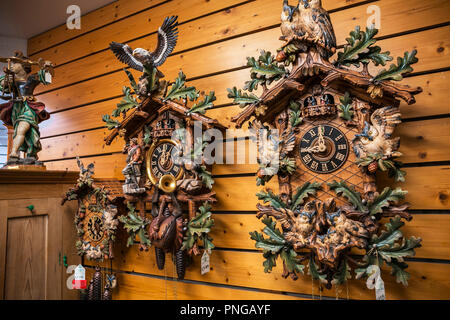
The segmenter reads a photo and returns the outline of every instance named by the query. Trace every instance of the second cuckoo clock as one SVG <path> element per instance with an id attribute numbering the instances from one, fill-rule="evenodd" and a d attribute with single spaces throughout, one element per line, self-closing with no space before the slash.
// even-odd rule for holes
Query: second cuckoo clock
<path id="1" fill-rule="evenodd" d="M 280 257 L 284 269 L 283 276 L 296 279 L 307 270 L 311 277 L 329 288 L 333 285 L 341 285 L 354 276 L 350 271 L 354 269 L 356 278 L 366 277 L 381 284 L 380 267 L 386 264 L 398 281 L 406 285 L 408 277 L 404 258 L 414 255 L 414 249 L 421 246 L 421 238 L 406 238 L 401 231 L 404 221 L 413 218 L 407 211 L 408 205 L 400 203 L 407 192 L 399 188 L 378 188 L 376 181 L 376 172 L 385 171 L 399 182 L 406 178 L 400 166 L 399 138 L 394 136 L 394 128 L 401 123 L 400 99 L 409 104 L 415 103 L 414 96 L 423 90 L 398 84 L 404 75 L 412 71 L 411 65 L 417 62 L 416 51 L 407 52 L 387 69 L 381 68 L 394 58 L 375 44 L 376 29 L 370 26 L 363 32 L 358 26 L 351 33 L 343 49 L 336 53 L 336 39 L 328 13 L 322 8 L 320 0 L 303 0 L 296 7 L 283 0 L 281 20 L 282 45 L 275 56 L 264 50 L 258 58 L 247 58 L 251 76 L 242 91 L 236 88 L 228 89 L 228 97 L 245 109 L 232 119 L 239 128 L 245 123 L 256 133 L 259 151 L 259 167 L 256 184 L 267 187 L 256 195 L 263 202 L 257 205 L 257 215 L 265 225 L 262 234 L 256 231 L 250 233 L 256 247 L 263 250 L 265 271 L 270 273 Z M 376 75 L 369 74 L 369 63 L 379 67 Z"/>
<path id="2" fill-rule="evenodd" d="M 163 80 L 164 75 L 157 69 L 174 49 L 177 39 L 177 17 L 167 17 L 158 31 L 158 44 L 154 53 L 140 48 L 133 50 L 127 45 L 113 42 L 111 48 L 117 58 L 142 74 L 137 83 L 130 71 L 126 70 L 131 86 L 124 88 L 124 98 L 111 115 L 106 115 L 102 118 L 112 133 L 105 139 L 108 145 L 119 135 L 126 143 L 124 150 L 127 154 L 126 165 L 122 172 L 125 178 L 123 190 L 128 207 L 128 214 L 121 216 L 120 220 L 129 234 L 128 245 L 139 242 L 141 250 L 148 250 L 150 245 L 154 247 L 157 266 L 162 270 L 165 265 L 165 257 L 167 253 L 172 254 L 178 278 L 184 277 L 188 257 L 200 254 L 202 246 L 209 258 L 210 251 L 214 246 L 208 234 L 214 222 L 211 218 L 211 203 L 216 201 L 210 167 L 204 160 L 202 153 L 207 144 L 202 137 L 194 137 L 194 127 L 203 132 L 208 129 L 225 129 L 218 122 L 205 116 L 206 110 L 212 107 L 216 98 L 213 91 L 206 95 L 201 94 L 194 86 L 186 87 L 186 77 L 181 70 L 174 83 Z"/>

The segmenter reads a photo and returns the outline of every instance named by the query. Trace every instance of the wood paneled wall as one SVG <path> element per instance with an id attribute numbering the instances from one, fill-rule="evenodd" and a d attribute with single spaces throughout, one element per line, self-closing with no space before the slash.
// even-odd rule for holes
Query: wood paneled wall
<path id="1" fill-rule="evenodd" d="M 43 149 L 41 156 L 48 168 L 76 170 L 76 155 L 96 163 L 96 176 L 122 178 L 121 171 L 124 165 L 124 156 L 120 153 L 123 142 L 117 141 L 110 146 L 104 146 L 103 139 L 106 133 L 101 120 L 101 115 L 110 113 L 120 99 L 122 86 L 127 84 L 127 78 L 122 70 L 123 66 L 107 48 L 110 41 L 126 42 L 132 47 L 152 48 L 156 42 L 156 30 L 166 15 L 179 15 L 179 44 L 161 69 L 168 79 L 174 79 L 180 68 L 187 74 L 190 83 L 205 91 L 215 90 L 217 96 L 216 107 L 206 113 L 230 127 L 230 118 L 240 110 L 226 98 L 226 88 L 242 84 L 248 73 L 245 56 L 258 55 L 258 49 L 269 49 L 273 52 L 279 47 L 281 0 L 118 0 L 112 4 L 83 16 L 81 31 L 69 31 L 62 26 L 30 39 L 28 45 L 29 55 L 33 58 L 42 57 L 58 64 L 54 84 L 39 89 L 38 99 L 45 102 L 52 118 L 42 124 Z M 381 29 L 378 35 L 380 46 L 395 56 L 402 55 L 405 50 L 417 49 L 420 61 L 404 82 L 424 89 L 413 106 L 401 105 L 404 121 L 398 131 L 402 139 L 403 160 L 406 165 L 407 181 L 400 186 L 410 191 L 406 199 L 412 204 L 414 218 L 405 229 L 407 234 L 423 237 L 423 248 L 418 249 L 416 257 L 408 261 L 411 278 L 408 289 L 401 286 L 386 272 L 384 276 L 388 299 L 450 299 L 450 240 L 448 234 L 450 226 L 450 147 L 449 139 L 450 115 L 448 82 L 450 73 L 450 0 L 368 0 L 323 0 L 324 6 L 331 14 L 339 45 L 343 44 L 350 31 L 357 25 L 365 25 L 368 18 L 367 6 L 378 5 L 381 11 Z M 173 280 L 174 271 L 171 261 L 162 272 L 156 268 L 153 250 L 145 252 L 119 245 L 113 265 L 119 272 L 119 288 L 115 293 L 116 299 L 294 299 L 331 298 L 374 299 L 374 292 L 365 288 L 364 282 L 352 280 L 345 288 L 320 291 L 307 275 L 296 281 L 282 278 L 280 265 L 270 275 L 263 272 L 262 255 L 256 251 L 248 233 L 261 228 L 261 224 L 255 217 L 255 167 L 250 165 L 216 165 L 213 170 L 216 181 L 214 187 L 219 200 L 214 209 L 215 228 L 212 235 L 217 248 L 212 255 L 211 272 L 201 277 L 198 256 L 189 268 L 184 281 Z"/>

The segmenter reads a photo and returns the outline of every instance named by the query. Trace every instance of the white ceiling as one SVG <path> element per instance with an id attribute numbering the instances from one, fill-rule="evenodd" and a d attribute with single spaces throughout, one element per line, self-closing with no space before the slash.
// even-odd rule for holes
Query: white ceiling
<path id="1" fill-rule="evenodd" d="M 69 16 L 66 12 L 68 5 L 79 5 L 82 15 L 99 8 L 107 4 L 114 2 L 116 0 L 0 0 L 0 36 L 27 39 L 53 28 L 66 23 L 66 21 Z M 82 26 L 82 18 L 81 20 L 81 28 Z"/>

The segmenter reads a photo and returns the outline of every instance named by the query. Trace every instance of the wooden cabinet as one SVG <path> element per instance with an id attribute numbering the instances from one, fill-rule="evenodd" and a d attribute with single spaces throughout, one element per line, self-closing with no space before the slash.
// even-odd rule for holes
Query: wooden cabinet
<path id="1" fill-rule="evenodd" d="M 54 171 L 40 171 L 0 170 L 0 298 L 6 299 L 75 299 L 79 296 L 76 291 L 67 289 L 66 282 L 70 274 L 66 273 L 64 255 L 68 266 L 80 263 L 82 259 L 76 254 L 75 245 L 76 237 L 72 222 L 76 206 L 75 202 L 61 206 L 61 198 L 65 191 L 75 182 L 78 175 L 76 172 Z"/>

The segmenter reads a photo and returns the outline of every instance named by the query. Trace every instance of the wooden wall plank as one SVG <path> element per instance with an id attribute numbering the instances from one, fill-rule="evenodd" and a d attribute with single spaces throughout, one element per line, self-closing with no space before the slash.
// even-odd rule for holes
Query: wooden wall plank
<path id="1" fill-rule="evenodd" d="M 251 252 L 220 250 L 213 250 L 211 257 L 211 271 L 203 276 L 200 273 L 200 257 L 195 257 L 192 264 L 187 268 L 185 279 L 227 285 L 250 287 L 281 292 L 305 294 L 319 296 L 318 282 L 312 283 L 309 275 L 299 276 L 299 280 L 286 279 L 282 277 L 283 268 L 281 262 L 276 265 L 271 273 L 264 273 L 263 263 L 264 259 L 260 252 Z M 396 282 L 386 269 L 383 274 L 383 279 L 385 283 L 387 299 L 450 299 L 450 269 L 446 264 L 414 262 L 408 262 L 409 266 L 408 271 L 411 275 L 407 289 Z M 159 270 L 156 266 L 153 248 L 146 252 L 139 251 L 138 246 L 135 245 L 129 248 L 123 248 L 116 256 L 113 268 L 121 270 L 170 277 L 175 274 L 172 262 L 168 259 L 164 270 Z M 351 279 L 348 285 L 348 299 L 374 299 L 374 292 L 366 288 L 365 281 Z M 347 298 L 347 286 L 341 286 L 336 294 L 335 288 L 328 290 L 323 287 L 322 296 Z M 171 288 L 171 283 L 167 282 L 167 287 Z M 86 263 L 92 266 L 92 261 Z M 218 297 L 214 293 L 213 297 Z"/>
<path id="2" fill-rule="evenodd" d="M 412 204 L 412 209 L 426 209 L 445 210 L 449 208 L 450 186 L 450 166 L 434 166 L 432 167 L 416 167 L 403 169 L 407 172 L 406 182 L 394 184 L 391 179 L 380 179 L 381 186 L 386 185 L 390 185 L 399 186 L 409 192 L 404 200 Z M 215 178 L 214 189 L 218 196 L 218 201 L 215 206 L 215 210 L 224 211 L 252 211 L 256 209 L 257 197 L 249 197 L 249 195 L 257 193 L 261 188 L 256 186 L 256 176 L 244 177 L 222 178 Z M 276 193 L 278 188 L 273 179 L 269 182 L 268 187 L 273 188 Z"/>
<path id="3" fill-rule="evenodd" d="M 413 219 L 405 225 L 402 229 L 406 237 L 414 236 L 422 238 L 423 247 L 416 250 L 416 258 L 443 259 L 450 260 L 450 240 L 447 235 L 450 227 L 450 214 L 414 214 Z M 249 232 L 260 231 L 264 226 L 260 220 L 256 218 L 256 212 L 243 214 L 236 213 L 228 214 L 221 213 L 217 214 L 213 214 L 215 225 L 210 234 L 213 239 L 216 247 L 222 248 L 245 249 L 251 249 L 255 250 L 255 242 L 250 239 Z"/>
<path id="4" fill-rule="evenodd" d="M 78 156 L 85 156 L 96 155 L 106 153 L 121 152 L 123 148 L 123 141 L 116 139 L 108 146 L 105 144 L 104 139 L 110 132 L 106 129 L 100 129 L 67 135 L 44 139 L 41 140 L 42 146 L 42 150 L 39 154 L 40 160 L 44 161 L 49 160 L 53 160 L 65 158 L 72 158 Z"/>
<path id="5" fill-rule="evenodd" d="M 181 67 L 189 77 L 195 77 L 214 72 L 209 70 L 205 71 L 205 68 L 216 66 L 220 70 L 225 70 L 221 64 L 229 61 L 233 52 L 239 65 L 246 64 L 245 53 L 254 55 L 262 48 L 274 51 L 282 44 L 278 39 L 280 32 L 278 26 L 264 32 L 268 36 L 264 36 L 258 42 L 253 39 L 243 43 L 248 46 L 244 53 L 234 49 L 241 46 L 233 46 L 230 53 L 223 54 L 225 50 L 221 47 L 221 56 L 210 56 L 214 61 L 202 63 L 191 71 L 192 65 L 191 61 L 197 61 L 190 51 L 182 53 L 180 57 L 173 59 L 176 55 L 168 59 L 163 68 L 166 75 L 169 79 L 175 77 Z M 37 93 L 43 92 L 107 73 L 119 70 L 124 67 L 109 50 L 107 50 L 56 68 L 57 76 L 53 84 L 45 87 L 41 86 L 36 89 Z M 229 32 L 240 33 L 233 26 L 237 25 L 247 29 L 242 30 L 242 34 L 255 30 L 256 26 L 239 23 L 234 23 L 228 19 L 222 24 L 217 23 L 218 18 L 224 18 L 218 13 L 219 17 L 215 15 L 205 17 L 189 24 L 189 29 L 193 28 L 194 32 L 190 29 L 186 36 L 181 34 L 184 27 L 180 25 L 180 39 L 176 48 L 176 52 L 183 51 L 213 42 L 215 38 L 226 31 L 225 39 L 229 38 Z M 364 25 L 365 21 L 363 16 L 358 20 L 353 20 L 353 16 L 360 16 L 365 14 L 366 6 L 362 6 L 331 14 L 332 18 L 338 14 L 337 21 L 347 21 L 341 30 L 336 29 L 338 42 L 340 45 L 345 43 L 345 39 L 353 27 L 359 23 Z M 427 50 L 428 46 L 424 46 L 430 42 L 425 32 L 423 39 L 427 42 L 418 41 L 410 46 L 405 45 L 398 40 L 385 42 L 384 47 L 388 47 L 393 54 L 402 55 L 404 50 L 409 50 L 419 42 L 419 58 L 423 54 L 421 51 Z M 275 20 L 279 18 L 279 14 L 273 16 L 255 12 L 253 18 L 258 19 L 257 26 L 266 27 L 276 24 Z M 130 47 L 153 47 L 156 43 L 156 35 L 130 42 Z M 435 48 L 441 48 L 438 52 L 433 51 L 429 53 L 431 57 L 443 57 L 448 56 L 448 43 L 443 42 L 441 37 Z M 235 8 L 228 14 L 234 17 L 239 17 L 240 12 L 248 9 L 250 3 L 244 6 Z M 396 23 L 389 34 L 394 34 L 406 31 L 404 24 Z M 270 24 L 264 24 L 261 17 L 271 18 Z M 264 6 L 276 4 L 272 1 L 263 5 L 259 10 L 265 10 Z M 201 49 L 202 56 L 206 57 L 211 55 Z M 195 26 L 195 22 L 201 24 L 201 26 Z M 254 51 L 250 50 L 255 45 Z M 423 9 L 429 11 L 428 7 Z M 204 49 L 208 50 L 209 45 Z M 212 45 L 212 49 L 217 45 Z M 430 45 L 430 50 L 434 50 Z M 266 13 L 271 11 L 262 11 Z M 250 18 L 249 23 L 253 21 Z"/>
<path id="6" fill-rule="evenodd" d="M 168 281 L 136 275 L 121 273 L 117 274 L 119 286 L 117 290 L 113 291 L 113 299 L 116 300 L 304 300 L 303 298 L 295 297 L 281 294 L 253 291 L 242 289 L 222 287 L 173 281 Z"/>
<path id="7" fill-rule="evenodd" d="M 191 52 L 169 58 L 164 68 L 167 79 L 174 79 L 181 67 L 189 78 L 197 75 L 197 73 L 191 74 L 189 69 L 195 68 L 201 74 L 217 72 L 223 70 L 227 70 L 245 65 L 245 56 L 257 54 L 258 49 L 268 47 L 259 45 L 266 39 L 273 39 L 276 35 L 269 35 L 268 32 L 280 32 L 276 29 L 235 39 Z M 123 85 L 129 85 L 126 75 L 122 72 L 116 72 L 111 74 L 79 83 L 74 85 L 39 95 L 38 99 L 46 104 L 48 110 L 52 112 L 59 111 L 75 106 L 87 104 L 112 97 L 121 95 Z M 450 31 L 450 27 L 443 27 L 417 34 L 413 34 L 402 37 L 401 45 L 391 51 L 394 56 L 403 54 L 405 48 L 419 47 L 422 59 L 415 67 L 416 72 L 442 68 L 450 66 L 449 50 L 444 50 L 444 56 L 436 49 L 442 44 L 442 39 L 446 39 L 445 35 Z M 225 91 L 227 87 L 238 85 L 240 83 L 233 82 L 225 86 L 214 88 L 216 92 Z M 390 49 L 390 46 L 383 46 L 383 42 L 391 41 L 391 39 L 380 41 L 380 46 Z M 418 36 L 423 37 L 420 45 L 416 45 Z M 192 64 L 192 61 L 202 61 L 202 64 Z M 138 72 L 133 72 L 135 77 L 139 77 Z M 202 91 L 210 88 L 198 88 Z M 243 48 L 237 51 L 236 48 Z"/>
<path id="8" fill-rule="evenodd" d="M 435 161 L 450 161 L 450 118 L 444 118 L 442 119 L 436 119 L 432 120 L 408 122 L 403 124 L 398 127 L 396 134 L 401 137 L 401 146 L 399 150 L 403 155 L 400 160 L 405 163 L 413 163 Z"/>
<path id="9" fill-rule="evenodd" d="M 67 41 L 81 35 L 126 17 L 134 13 L 157 5 L 167 0 L 135 0 L 131 1 L 127 0 L 117 0 L 112 3 L 90 12 L 82 16 L 81 19 L 82 27 L 79 29 L 75 29 L 69 30 L 65 24 L 57 27 L 28 39 L 28 46 L 27 44 L 28 55 L 31 55 L 39 51 L 45 50 L 49 47 L 54 46 L 62 42 Z"/>
<path id="10" fill-rule="evenodd" d="M 181 33 L 183 29 L 183 22 L 190 21 L 185 27 L 189 28 L 195 21 L 190 20 L 236 5 L 246 1 L 240 0 L 215 0 L 206 2 L 202 0 L 193 0 L 188 2 L 181 0 L 174 0 L 149 10 L 141 12 L 128 18 L 106 26 L 100 29 L 90 32 L 72 40 L 43 51 L 35 55 L 31 55 L 32 58 L 39 56 L 52 61 L 58 65 L 89 55 L 108 48 L 111 41 L 114 41 L 123 43 L 156 32 L 161 25 L 165 17 L 177 14 L 180 25 L 179 29 Z M 156 44 L 156 35 L 153 34 L 154 40 Z M 226 13 L 230 13 L 233 9 L 229 9 Z M 187 29 L 182 33 L 187 35 Z"/>
<path id="11" fill-rule="evenodd" d="M 444 114 L 448 113 L 447 103 L 450 103 L 450 91 L 446 90 L 439 90 L 447 85 L 450 73 L 449 71 L 406 78 L 403 82 L 411 86 L 423 86 L 424 92 L 416 96 L 417 103 L 410 106 L 403 102 L 401 104 L 402 117 L 405 119 L 426 116 Z M 40 124 L 41 136 L 44 138 L 50 136 L 96 128 L 104 126 L 104 122 L 100 119 L 103 115 L 111 113 L 121 98 L 114 99 L 52 114 L 50 119 Z M 248 69 L 244 69 L 199 79 L 189 82 L 190 85 L 194 85 L 206 92 L 211 90 L 215 90 L 217 99 L 215 103 L 219 105 L 231 102 L 227 95 L 227 91 L 222 89 L 236 85 L 242 86 L 248 77 Z M 234 126 L 230 119 L 241 111 L 240 106 L 232 106 L 212 109 L 207 111 L 207 116 L 217 119 L 225 126 L 233 128 Z M 405 125 L 403 123 L 400 128 Z"/>
<path id="12" fill-rule="evenodd" d="M 401 146 L 400 150 L 403 154 L 400 161 L 407 163 L 446 161 L 450 160 L 450 154 L 446 151 L 450 149 L 450 118 L 408 122 L 399 126 L 395 135 L 401 137 Z M 76 156 L 86 156 L 97 155 L 105 153 L 121 152 L 123 148 L 123 141 L 119 138 L 115 139 L 111 145 L 106 146 L 103 139 L 109 134 L 109 130 L 105 129 L 99 129 L 50 138 L 41 139 L 43 148 L 40 154 L 40 159 L 44 161 L 61 159 L 66 158 L 72 158 Z M 249 151 L 249 140 L 241 142 L 228 142 L 234 145 L 235 149 L 234 154 L 237 161 L 237 154 L 242 154 L 247 156 L 246 163 L 249 163 L 248 157 Z M 217 165 L 213 170 L 219 174 L 228 174 L 237 173 L 226 171 L 231 167 L 228 165 Z M 243 134 L 248 135 L 249 131 L 244 131 Z M 256 164 L 248 168 L 257 168 Z"/>
<path id="13" fill-rule="evenodd" d="M 184 41 L 179 41 L 176 50 L 178 52 L 201 44 L 205 41 L 213 41 L 227 38 L 280 23 L 279 19 L 281 6 L 279 2 L 271 0 L 258 0 L 245 4 L 246 0 L 216 0 L 212 1 L 194 0 L 188 2 L 181 0 L 175 0 L 146 11 L 142 12 L 131 17 L 86 34 L 50 49 L 40 52 L 38 55 L 59 65 L 105 49 L 109 46 L 110 41 L 122 42 L 128 42 L 134 46 L 138 44 L 129 40 L 143 37 L 156 32 L 165 17 L 176 13 L 179 17 L 179 36 Z M 151 48 L 156 41 L 155 34 L 145 39 L 145 48 Z M 329 0 L 331 8 L 345 4 L 343 0 L 334 1 Z M 211 17 L 195 20 L 197 18 L 211 13 Z M 361 0 L 350 2 L 355 3 L 362 2 Z M 241 19 L 244 15 L 248 19 Z M 209 32 L 204 35 L 203 30 Z M 229 9 L 218 13 L 225 8 Z M 187 20 L 190 24 L 184 24 Z"/>
<path id="14" fill-rule="evenodd" d="M 126 155 L 120 153 L 118 154 L 114 154 L 101 156 L 87 157 L 81 159 L 84 164 L 94 163 L 95 167 L 95 177 L 100 178 L 116 178 L 120 180 L 124 180 L 122 173 L 122 171 L 125 166 Z M 75 171 L 79 171 L 77 164 L 76 159 L 66 159 L 68 160 L 56 161 L 50 161 L 45 163 L 47 170 L 58 170 Z"/>
<path id="15" fill-rule="evenodd" d="M 450 103 L 450 90 L 439 90 L 446 86 L 449 79 L 450 71 L 405 78 L 404 83 L 413 86 L 421 86 L 424 90 L 424 92 L 416 96 L 417 103 L 410 106 L 403 102 L 401 104 L 402 117 L 405 119 L 432 115 L 447 114 L 448 112 L 447 104 Z M 44 138 L 50 136 L 96 128 L 104 126 L 104 122 L 100 119 L 103 115 L 111 113 L 121 98 L 114 99 L 52 114 L 50 119 L 40 124 L 41 136 Z M 189 82 L 190 85 L 194 85 L 204 91 L 216 90 L 216 105 L 227 104 L 230 100 L 227 96 L 227 91 L 223 89 L 235 85 L 243 86 L 248 77 L 249 69 L 244 69 L 199 79 Z M 212 118 L 219 119 L 222 124 L 228 127 L 235 127 L 230 118 L 241 111 L 238 105 L 229 107 L 222 107 L 208 110 L 206 115 Z"/>

